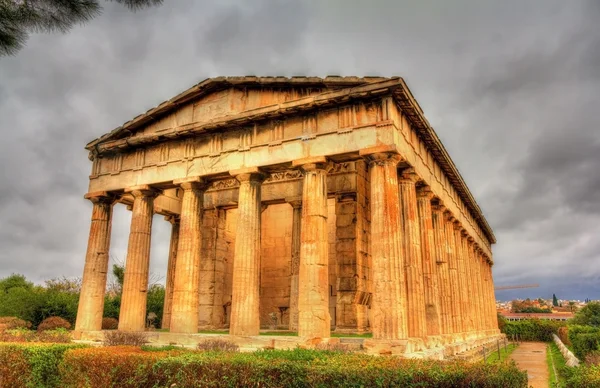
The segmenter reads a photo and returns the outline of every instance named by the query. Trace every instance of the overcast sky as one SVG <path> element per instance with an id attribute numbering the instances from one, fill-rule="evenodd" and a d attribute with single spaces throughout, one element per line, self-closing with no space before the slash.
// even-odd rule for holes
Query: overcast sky
<path id="1" fill-rule="evenodd" d="M 498 293 L 500 300 L 519 296 L 600 299 L 600 56 L 600 1 L 455 1 L 451 2 L 351 1 L 218 1 L 166 0 L 163 6 L 134 13 L 107 2 L 103 15 L 67 34 L 34 35 L 17 55 L 0 59 L 0 277 L 20 272 L 35 282 L 58 276 L 82 276 L 92 205 L 83 199 L 91 167 L 84 144 L 207 77 L 226 75 L 398 75 L 404 77 L 459 169 L 496 234 L 494 277 L 497 286 L 538 282 L 541 288 Z M 157 215 L 154 220 L 151 271 L 158 275 L 165 275 L 170 225 Z M 125 260 L 130 213 L 122 206 L 115 206 L 111 257 Z"/>

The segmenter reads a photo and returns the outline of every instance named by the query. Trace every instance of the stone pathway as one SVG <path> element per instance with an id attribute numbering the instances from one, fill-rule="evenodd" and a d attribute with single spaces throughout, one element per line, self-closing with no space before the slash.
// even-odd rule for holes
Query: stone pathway
<path id="1" fill-rule="evenodd" d="M 515 361 L 519 368 L 527 371 L 529 382 L 529 386 L 536 388 L 548 388 L 549 384 L 549 372 L 546 360 L 546 353 L 547 347 L 546 343 L 540 342 L 522 342 L 509 357 Z"/>

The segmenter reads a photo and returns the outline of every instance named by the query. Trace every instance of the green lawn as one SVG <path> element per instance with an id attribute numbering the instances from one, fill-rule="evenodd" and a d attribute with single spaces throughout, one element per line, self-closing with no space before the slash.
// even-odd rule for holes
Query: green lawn
<path id="1" fill-rule="evenodd" d="M 338 337 L 336 338 L 344 337 L 348 337 L 367 338 L 372 338 L 372 333 L 337 333 L 333 332 L 335 333 L 331 333 L 331 337 Z"/>
<path id="2" fill-rule="evenodd" d="M 499 355 L 497 349 L 486 358 L 486 363 L 500 363 L 506 361 L 510 355 L 518 346 L 517 344 L 511 343 L 507 345 L 506 350 L 503 345 L 500 348 L 500 353 Z"/>
<path id="3" fill-rule="evenodd" d="M 547 349 L 547 361 L 550 375 L 549 382 L 550 387 L 565 387 L 565 378 L 560 373 L 565 369 L 566 365 L 565 360 L 560 351 L 558 347 L 554 342 L 549 342 Z"/>

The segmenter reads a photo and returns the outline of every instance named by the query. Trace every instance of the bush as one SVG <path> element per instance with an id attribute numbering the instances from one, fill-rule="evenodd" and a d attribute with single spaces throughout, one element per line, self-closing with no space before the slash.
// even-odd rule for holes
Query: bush
<path id="1" fill-rule="evenodd" d="M 235 352 L 239 351 L 239 346 L 229 341 L 224 340 L 219 338 L 209 339 L 202 341 L 197 344 L 197 349 L 204 351 L 218 351 Z"/>
<path id="2" fill-rule="evenodd" d="M 0 317 L 0 331 L 15 329 L 22 328 L 31 328 L 32 324 L 16 317 Z"/>
<path id="3" fill-rule="evenodd" d="M 582 325 L 587 325 L 591 326 L 600 327 L 600 302 L 590 302 L 575 314 L 574 318 L 571 319 L 571 324 Z"/>
<path id="4" fill-rule="evenodd" d="M 578 359 L 583 361 L 589 353 L 600 349 L 600 328 L 588 326 L 571 325 L 569 329 L 568 336 L 573 348 L 573 352 Z"/>
<path id="5" fill-rule="evenodd" d="M 111 331 L 104 333 L 104 340 L 103 344 L 106 346 L 140 346 L 144 345 L 147 341 L 147 337 L 146 333 L 142 332 L 126 332 L 116 330 L 118 331 Z"/>
<path id="6" fill-rule="evenodd" d="M 347 353 L 352 352 L 348 345 L 340 343 L 332 343 L 329 342 L 325 343 L 320 343 L 316 345 L 316 349 L 319 350 L 331 351 L 332 352 Z"/>
<path id="7" fill-rule="evenodd" d="M 59 366 L 63 359 L 65 352 L 70 349 L 82 348 L 84 345 L 69 345 L 59 344 L 45 345 L 37 344 L 33 345 L 9 344 L 0 344 L 0 386 L 5 387 L 45 387 L 49 388 L 62 386 L 59 371 Z"/>
<path id="8" fill-rule="evenodd" d="M 114 318 L 108 317 L 106 317 L 102 319 L 102 330 L 114 330 L 118 329 L 118 320 Z"/>
<path id="9" fill-rule="evenodd" d="M 596 387 L 600 387 L 600 366 L 580 366 L 572 369 L 571 373 L 566 382 L 566 388 Z"/>
<path id="10" fill-rule="evenodd" d="M 74 350 L 66 353 L 60 371 L 63 387 L 101 386 L 138 387 L 169 387 L 224 386 L 235 387 L 242 386 L 283 387 L 334 386 L 339 387 L 384 386 L 507 387 L 527 387 L 527 372 L 520 371 L 514 363 L 494 364 L 416 360 L 378 357 L 356 354 L 342 354 L 334 352 L 298 349 L 291 351 L 263 351 L 254 353 L 167 351 L 146 352 L 138 348 L 119 347 L 115 348 L 91 348 Z"/>
<path id="11" fill-rule="evenodd" d="M 24 329 L 13 329 L 0 332 L 0 342 L 31 342 L 54 343 L 67 343 L 71 342 L 71 337 L 69 332 L 65 329 L 50 330 L 40 332 Z"/>
<path id="12" fill-rule="evenodd" d="M 528 319 L 529 320 L 513 321 L 506 322 L 503 328 L 503 332 L 510 338 L 517 335 L 519 339 L 523 341 L 535 341 L 548 342 L 553 341 L 552 334 L 557 334 L 560 327 L 566 326 L 564 322 L 550 320 Z"/>
<path id="13" fill-rule="evenodd" d="M 70 329 L 71 325 L 68 321 L 63 318 L 56 316 L 52 316 L 54 317 L 49 317 L 43 320 L 38 326 L 37 330 L 39 331 L 54 330 L 60 328 L 66 329 Z"/>
<path id="14" fill-rule="evenodd" d="M 585 363 L 588 365 L 593 365 L 600 366 L 600 351 L 596 350 L 591 352 L 586 355 L 585 359 Z"/>
<path id="15" fill-rule="evenodd" d="M 569 331 L 567 326 L 559 327 L 557 335 L 562 342 L 567 346 L 571 346 L 572 345 L 568 337 L 568 333 Z"/>

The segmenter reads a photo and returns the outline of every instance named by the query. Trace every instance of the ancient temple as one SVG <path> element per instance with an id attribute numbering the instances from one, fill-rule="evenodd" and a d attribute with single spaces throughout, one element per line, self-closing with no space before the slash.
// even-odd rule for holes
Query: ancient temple
<path id="1" fill-rule="evenodd" d="M 261 328 L 275 327 L 297 331 L 300 338 L 328 338 L 332 332 L 373 332 L 373 341 L 413 340 L 425 347 L 498 335 L 490 248 L 496 239 L 469 189 L 402 78 L 396 77 L 246 77 L 209 78 L 86 145 L 92 165 L 87 197 L 94 205 L 76 327 L 77 332 L 100 331 L 108 265 L 112 210 L 116 203 L 128 206 L 132 216 L 125 270 L 119 330 L 140 331 L 145 329 L 151 229 L 156 213 L 172 224 L 163 325 L 173 333 L 196 333 L 203 328 L 228 328 L 231 336 L 256 336 Z"/>

